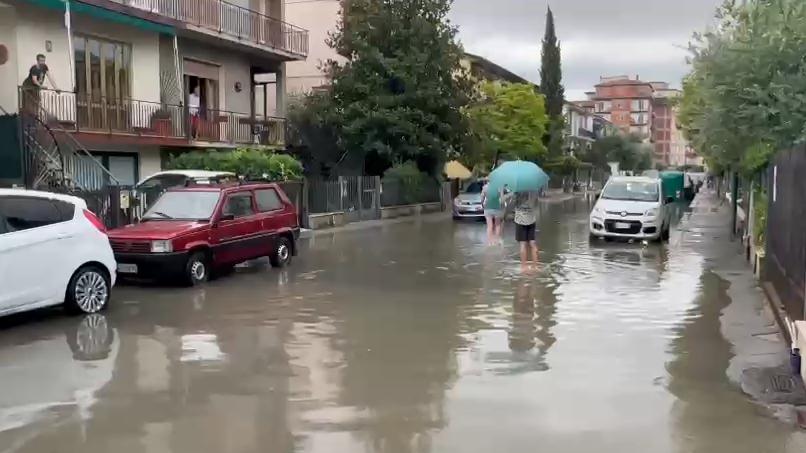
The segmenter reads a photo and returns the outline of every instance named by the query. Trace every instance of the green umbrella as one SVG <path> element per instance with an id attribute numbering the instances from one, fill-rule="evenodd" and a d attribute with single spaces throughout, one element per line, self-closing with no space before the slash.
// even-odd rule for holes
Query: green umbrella
<path id="1" fill-rule="evenodd" d="M 506 186 L 508 190 L 515 193 L 530 192 L 535 192 L 539 191 L 548 185 L 549 177 L 540 167 L 532 162 L 531 161 L 509 161 L 504 163 L 494 170 L 489 176 L 489 185 L 488 189 L 489 193 L 499 193 Z"/>

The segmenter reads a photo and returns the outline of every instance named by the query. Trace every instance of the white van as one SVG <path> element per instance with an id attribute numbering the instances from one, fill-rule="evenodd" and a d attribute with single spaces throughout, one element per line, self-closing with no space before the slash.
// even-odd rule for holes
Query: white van
<path id="1" fill-rule="evenodd" d="M 605 185 L 590 215 L 589 224 L 591 238 L 620 238 L 646 240 L 668 240 L 671 220 L 669 205 L 672 201 L 663 199 L 662 183 L 660 179 L 645 177 L 613 177 Z"/>

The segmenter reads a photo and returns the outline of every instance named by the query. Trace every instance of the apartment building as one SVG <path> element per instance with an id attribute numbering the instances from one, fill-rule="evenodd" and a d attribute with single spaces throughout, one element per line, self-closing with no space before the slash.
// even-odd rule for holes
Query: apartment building
<path id="1" fill-rule="evenodd" d="M 676 122 L 676 110 L 673 99 L 680 95 L 680 91 L 672 88 L 665 82 L 644 82 L 637 76 L 633 78 L 625 75 L 601 77 L 594 91 L 588 93 L 588 103 L 592 103 L 595 113 L 610 121 L 625 133 L 637 134 L 653 145 L 655 162 L 665 165 L 685 165 L 681 161 L 700 162 L 678 128 Z"/>
<path id="2" fill-rule="evenodd" d="M 53 171 L 54 159 L 63 161 L 57 172 L 80 188 L 91 189 L 103 184 L 130 185 L 160 169 L 167 154 L 207 148 L 225 149 L 242 146 L 283 147 L 286 94 L 286 63 L 305 59 L 308 51 L 308 31 L 284 21 L 284 2 L 275 0 L 0 0 L 0 53 L 5 56 L 0 62 L 0 108 L 29 122 L 22 129 L 23 154 L 39 155 L 39 166 L 26 164 L 23 173 Z M 23 88 L 38 54 L 44 55 L 51 79 L 41 91 Z M 258 93 L 265 93 L 272 90 L 271 102 L 257 104 Z"/>
<path id="3" fill-rule="evenodd" d="M 565 148 L 573 155 L 576 151 L 584 149 L 589 149 L 596 140 L 601 138 L 619 133 L 619 129 L 615 125 L 605 118 L 595 113 L 595 103 L 592 101 L 577 101 L 575 102 L 565 102 L 563 109 L 563 113 L 565 121 Z"/>

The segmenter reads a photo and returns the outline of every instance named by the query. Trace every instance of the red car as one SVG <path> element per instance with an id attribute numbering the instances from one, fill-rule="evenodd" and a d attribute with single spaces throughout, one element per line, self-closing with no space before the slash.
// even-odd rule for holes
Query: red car
<path id="1" fill-rule="evenodd" d="M 211 273 L 227 271 L 239 263 L 255 258 L 268 256 L 273 266 L 282 267 L 288 264 L 297 251 L 297 241 L 300 231 L 296 209 L 279 186 L 269 183 L 245 183 L 247 184 L 193 186 L 173 188 L 165 192 L 143 216 L 141 223 L 111 230 L 108 234 L 117 263 L 117 272 L 120 277 L 177 278 L 190 286 L 207 281 Z"/>

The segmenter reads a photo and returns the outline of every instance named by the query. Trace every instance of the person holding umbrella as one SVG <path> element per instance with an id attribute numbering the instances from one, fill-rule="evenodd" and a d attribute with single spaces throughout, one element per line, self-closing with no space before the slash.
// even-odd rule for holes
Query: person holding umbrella
<path id="1" fill-rule="evenodd" d="M 488 244 L 493 245 L 496 241 L 500 242 L 503 223 L 503 209 L 501 197 L 501 191 L 490 192 L 489 181 L 486 181 L 482 189 L 482 204 L 486 221 Z"/>
<path id="2" fill-rule="evenodd" d="M 516 194 L 515 202 L 514 221 L 516 228 L 515 236 L 520 248 L 520 259 L 522 267 L 525 269 L 528 265 L 530 261 L 536 266 L 538 261 L 538 255 L 539 251 L 536 239 L 537 233 L 537 214 L 538 192 L 522 192 Z"/>
<path id="3" fill-rule="evenodd" d="M 537 204 L 539 191 L 548 185 L 549 176 L 536 164 L 526 161 L 510 161 L 503 164 L 491 173 L 488 191 L 499 191 L 505 187 L 515 195 L 515 209 L 516 239 L 520 245 L 520 256 L 522 265 L 525 269 L 529 262 L 537 263 L 539 252 L 536 239 L 537 231 Z"/>

